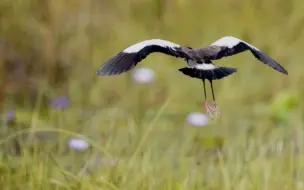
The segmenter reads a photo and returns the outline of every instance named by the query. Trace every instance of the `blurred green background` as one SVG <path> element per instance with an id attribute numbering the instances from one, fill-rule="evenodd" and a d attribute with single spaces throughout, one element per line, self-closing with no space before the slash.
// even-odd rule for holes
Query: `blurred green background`
<path id="1" fill-rule="evenodd" d="M 242 0 L 216 0 L 210 1 L 188 0 L 100 0 L 75 1 L 1 0 L 0 5 L 0 102 L 2 115 L 1 134 L 0 184 L 7 189 L 184 189 L 304 189 L 304 178 L 302 158 L 303 132 L 303 89 L 302 81 L 304 77 L 303 67 L 304 21 L 304 3 L 300 0 Z M 237 73 L 214 83 L 217 102 L 221 113 L 220 119 L 210 121 L 209 125 L 203 128 L 192 128 L 186 121 L 187 114 L 194 112 L 205 112 L 202 82 L 183 75 L 177 70 L 185 65 L 184 61 L 160 54 L 152 54 L 137 67 L 149 67 L 155 71 L 156 79 L 152 84 L 138 85 L 132 81 L 131 72 L 115 77 L 98 77 L 95 72 L 109 58 L 130 45 L 146 39 L 159 38 L 195 48 L 206 46 L 226 35 L 234 36 L 253 44 L 279 62 L 289 72 L 288 76 L 281 74 L 259 62 L 248 52 L 220 60 L 215 64 L 239 68 Z M 67 139 L 78 136 L 89 142 L 92 149 L 80 153 L 67 148 Z M 71 103 L 66 110 L 52 110 L 50 105 L 53 100 L 63 96 L 69 97 Z M 13 122 L 6 121 L 5 114 L 10 109 L 17 115 Z M 114 159 L 119 161 L 114 166 L 108 163 Z"/>

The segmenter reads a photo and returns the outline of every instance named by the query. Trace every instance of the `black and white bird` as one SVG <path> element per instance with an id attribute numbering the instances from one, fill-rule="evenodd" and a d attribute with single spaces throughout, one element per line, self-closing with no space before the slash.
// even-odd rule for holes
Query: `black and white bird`
<path id="1" fill-rule="evenodd" d="M 214 64 L 212 61 L 220 59 L 224 57 L 232 56 L 239 53 L 249 50 L 254 56 L 256 58 L 265 64 L 284 74 L 288 74 L 288 72 L 277 62 L 254 46 L 240 39 L 230 36 L 225 36 L 216 41 L 209 46 L 197 49 L 193 49 L 189 47 L 185 47 L 166 40 L 158 39 L 153 39 L 142 41 L 127 48 L 111 58 L 97 71 L 97 75 L 104 76 L 119 75 L 132 69 L 141 61 L 147 57 L 150 53 L 158 52 L 179 58 L 183 58 L 187 62 L 187 67 L 180 68 L 179 71 L 188 76 L 199 79 L 203 81 L 205 100 L 205 108 L 210 115 L 213 110 L 218 116 L 219 112 L 216 105 L 212 81 L 215 80 L 221 79 L 230 75 L 238 70 L 235 68 L 221 67 Z M 209 105 L 207 100 L 205 84 L 205 80 L 209 81 L 211 85 L 213 100 L 213 106 Z"/>

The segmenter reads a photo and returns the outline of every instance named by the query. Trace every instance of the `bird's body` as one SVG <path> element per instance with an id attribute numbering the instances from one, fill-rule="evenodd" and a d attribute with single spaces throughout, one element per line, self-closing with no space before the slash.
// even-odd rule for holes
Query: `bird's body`
<path id="1" fill-rule="evenodd" d="M 213 92 L 212 80 L 221 79 L 230 75 L 238 70 L 234 68 L 222 67 L 215 65 L 212 61 L 237 54 L 246 51 L 250 51 L 254 56 L 256 58 L 265 64 L 284 74 L 289 74 L 281 65 L 264 53 L 254 46 L 240 39 L 230 36 L 225 36 L 206 47 L 195 49 L 188 47 L 184 47 L 172 42 L 160 39 L 154 39 L 142 41 L 127 48 L 111 58 L 97 71 L 97 75 L 105 76 L 114 75 L 119 75 L 132 69 L 141 61 L 146 58 L 149 54 L 157 52 L 184 59 L 188 67 L 180 68 L 179 71 L 188 76 L 200 79 L 203 81 L 205 91 L 205 80 L 210 80 L 212 91 Z M 206 103 L 206 107 L 211 109 L 211 107 Z M 215 104 L 214 92 L 213 94 L 213 99 Z M 206 99 L 206 92 L 205 97 Z"/>

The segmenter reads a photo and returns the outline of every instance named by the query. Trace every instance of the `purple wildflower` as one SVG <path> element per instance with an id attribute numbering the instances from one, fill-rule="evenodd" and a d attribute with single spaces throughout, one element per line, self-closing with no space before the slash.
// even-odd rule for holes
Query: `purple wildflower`
<path id="1" fill-rule="evenodd" d="M 68 97 L 64 96 L 62 97 L 57 98 L 52 102 L 51 107 L 54 109 L 65 109 L 69 107 L 70 103 L 70 101 Z"/>
<path id="2" fill-rule="evenodd" d="M 10 111 L 6 112 L 6 121 L 11 122 L 15 120 L 16 119 L 16 115 L 14 111 L 12 110 L 8 110 Z"/>

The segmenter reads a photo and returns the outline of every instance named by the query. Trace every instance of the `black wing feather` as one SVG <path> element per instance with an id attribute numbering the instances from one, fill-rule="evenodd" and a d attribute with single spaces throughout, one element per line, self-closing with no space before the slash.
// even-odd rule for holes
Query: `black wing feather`
<path id="1" fill-rule="evenodd" d="M 191 77 L 194 78 L 212 80 L 218 80 L 226 77 L 238 71 L 237 70 L 236 68 L 221 67 L 218 67 L 212 70 L 201 70 L 196 68 L 192 68 L 186 67 L 184 68 L 180 68 L 179 71 L 186 75 Z"/>
<path id="2" fill-rule="evenodd" d="M 164 47 L 156 45 L 150 45 L 152 46 L 147 46 L 142 49 L 138 52 L 132 53 L 121 52 L 116 55 L 108 60 L 97 72 L 97 75 L 107 76 L 112 75 L 119 75 L 132 69 L 133 68 L 150 54 L 155 52 L 159 52 L 162 53 L 176 57 L 185 58 L 189 58 L 189 57 L 183 50 L 183 48 L 175 48 L 173 49 L 169 47 Z"/>
<path id="3" fill-rule="evenodd" d="M 282 66 L 266 54 L 260 51 L 254 50 L 256 49 L 252 49 L 250 50 L 255 57 L 265 64 L 280 72 L 284 74 L 288 74 L 287 70 Z"/>
<path id="4" fill-rule="evenodd" d="M 248 50 L 259 60 L 265 64 L 280 72 L 284 74 L 288 74 L 288 72 L 278 63 L 266 54 L 259 50 L 255 49 L 251 47 L 247 44 L 243 42 L 241 42 L 231 48 L 224 46 L 220 46 L 219 51 L 215 52 L 212 56 L 209 57 L 210 60 L 215 60 L 223 58 L 221 57 L 226 57 L 234 55 Z"/>
<path id="5" fill-rule="evenodd" d="M 114 75 L 118 75 L 122 73 L 132 69 L 136 64 L 134 61 L 134 57 L 137 55 L 134 53 L 127 53 L 129 54 L 122 52 L 119 53 L 110 59 L 97 71 L 97 75 L 107 76 Z"/>

